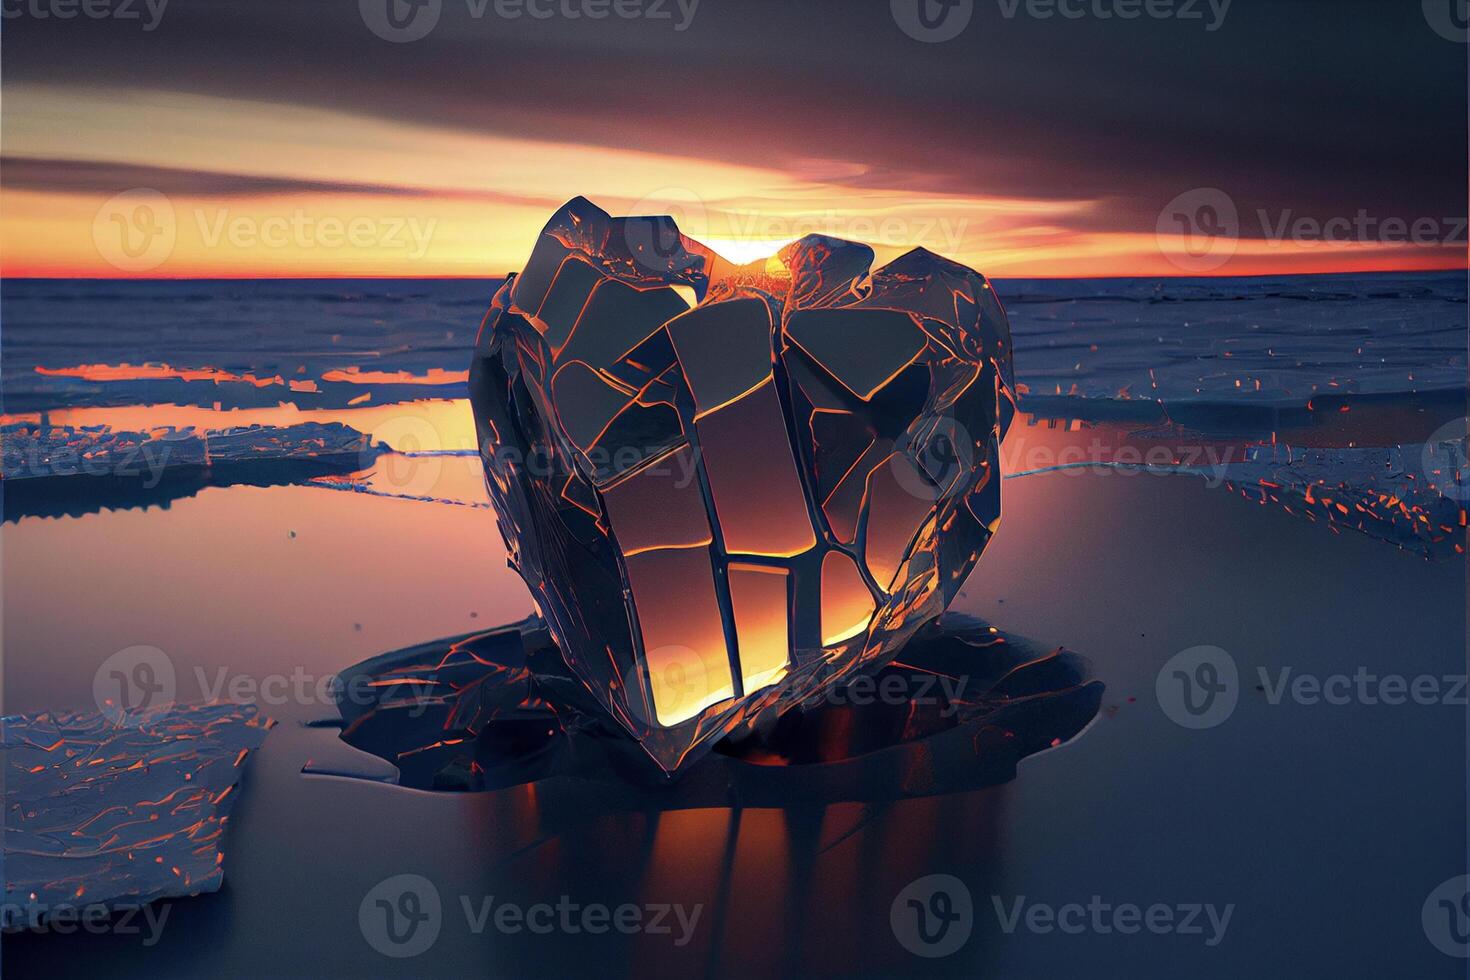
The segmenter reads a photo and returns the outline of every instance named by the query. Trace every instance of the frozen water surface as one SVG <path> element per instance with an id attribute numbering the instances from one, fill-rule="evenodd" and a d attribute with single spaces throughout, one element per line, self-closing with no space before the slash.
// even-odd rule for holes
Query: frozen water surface
<path id="1" fill-rule="evenodd" d="M 135 909 L 145 903 L 172 896 L 191 896 L 219 890 L 224 878 L 226 828 L 247 757 L 262 743 L 271 724 L 252 705 L 168 706 L 137 714 L 50 712 L 4 718 L 5 780 L 4 926 L 40 926 L 83 908 Z"/>

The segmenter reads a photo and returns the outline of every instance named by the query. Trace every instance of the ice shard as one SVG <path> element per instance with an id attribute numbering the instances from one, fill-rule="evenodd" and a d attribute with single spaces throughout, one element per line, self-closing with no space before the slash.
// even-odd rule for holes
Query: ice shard
<path id="1" fill-rule="evenodd" d="M 469 382 L 488 485 L 511 561 L 531 590 L 572 672 L 665 775 L 678 773 L 717 740 L 810 701 L 856 673 L 883 667 L 915 631 L 939 616 L 975 564 L 1000 518 L 999 444 L 1014 412 L 1010 335 L 1005 313 L 985 276 L 919 248 L 874 271 L 871 247 L 821 236 L 802 238 L 769 259 L 737 267 L 681 234 L 669 217 L 614 218 L 578 197 L 550 218 L 524 269 L 497 291 L 477 341 Z"/>
<path id="2" fill-rule="evenodd" d="M 6 769 L 5 882 L 0 928 L 42 928 L 50 924 L 59 931 L 93 909 L 107 909 L 125 915 L 154 900 L 218 891 L 224 879 L 224 835 L 246 758 L 261 745 L 274 722 L 259 715 L 254 706 L 229 703 L 166 706 L 131 716 L 123 727 L 104 714 L 63 712 L 8 716 L 0 720 Z"/>

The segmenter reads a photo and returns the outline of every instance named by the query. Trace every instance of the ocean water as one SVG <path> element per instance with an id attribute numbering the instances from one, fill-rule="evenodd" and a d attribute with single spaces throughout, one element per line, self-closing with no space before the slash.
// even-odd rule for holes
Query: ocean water
<path id="1" fill-rule="evenodd" d="M 304 409 L 342 408 L 369 393 L 373 404 L 412 398 L 463 398 L 469 348 L 499 280 L 371 280 L 157 281 L 9 280 L 0 299 L 4 412 L 15 415 L 59 408 L 169 403 L 230 409 L 273 406 L 284 400 Z M 1212 405 L 1236 409 L 1300 410 L 1317 394 L 1333 404 L 1343 397 L 1462 394 L 1466 383 L 1466 276 L 1461 273 L 1388 274 L 1207 279 L 997 280 L 995 286 L 1012 320 L 1018 383 L 1040 405 L 1047 399 Z"/>
<path id="2" fill-rule="evenodd" d="M 1462 468 L 1466 376 L 1464 275 L 1428 274 L 1231 280 L 998 281 L 1013 324 L 1022 412 L 1006 441 L 1002 526 L 957 602 L 957 610 L 1086 659 L 1105 692 L 1096 720 L 1076 738 L 1025 759 L 1013 780 L 959 792 L 882 802 L 630 810 L 514 786 L 478 793 L 427 792 L 377 781 L 305 774 L 366 766 L 337 736 L 324 680 L 377 654 L 520 619 L 532 609 L 487 510 L 462 372 L 495 281 L 173 282 L 8 282 L 0 296 L 0 353 L 6 457 L 3 590 L 4 712 L 90 709 L 109 658 L 140 645 L 158 650 L 179 702 L 218 697 L 250 703 L 279 723 L 246 766 L 222 847 L 223 889 L 173 902 L 160 934 L 7 934 L 3 965 L 15 977 L 132 970 L 152 976 L 697 975 L 1058 976 L 1087 964 L 1094 976 L 1463 976 L 1463 961 L 1439 953 L 1427 932 L 1426 897 L 1466 868 L 1466 706 L 1455 700 L 1333 703 L 1278 696 L 1280 678 L 1356 676 L 1450 679 L 1465 672 L 1466 567 Z M 681 903 L 704 910 L 690 943 L 647 934 L 545 936 L 478 931 L 467 912 L 488 897 L 517 902 Z M 1223 935 L 1010 930 L 1002 914 L 1016 904 L 1084 905 L 1231 906 Z M 892 926 L 892 907 L 907 885 L 932 873 L 962 880 L 973 903 L 973 934 L 953 956 L 929 961 L 907 953 Z M 431 878 L 444 904 L 436 942 L 402 961 L 378 953 L 359 913 L 380 883 L 407 873 Z M 1177 655 L 1203 645 L 1225 651 L 1242 679 L 1232 712 L 1207 728 L 1179 724 L 1161 693 Z M 116 451 L 96 475 L 79 462 L 104 443 Z"/>
<path id="3" fill-rule="evenodd" d="M 466 388 L 468 352 L 498 280 L 14 281 L 0 294 L 0 439 L 9 486 L 5 516 L 72 514 L 179 499 L 209 485 L 277 484 L 314 478 L 318 486 L 484 506 Z M 1288 491 L 1265 494 L 1271 504 L 1291 496 L 1305 512 L 1420 550 L 1453 552 L 1464 483 L 1466 375 L 1466 277 L 1458 272 L 1214 279 L 998 280 L 995 286 L 1011 317 L 1019 405 L 1030 423 L 1082 425 L 1107 433 L 1080 458 L 1016 457 L 1011 472 L 1034 472 L 1050 465 L 1165 463 L 1198 473 L 1213 460 L 1215 482 Z M 1172 455 L 1143 458 L 1142 442 L 1172 446 Z M 1313 485 L 1337 491 L 1314 501 Z"/>

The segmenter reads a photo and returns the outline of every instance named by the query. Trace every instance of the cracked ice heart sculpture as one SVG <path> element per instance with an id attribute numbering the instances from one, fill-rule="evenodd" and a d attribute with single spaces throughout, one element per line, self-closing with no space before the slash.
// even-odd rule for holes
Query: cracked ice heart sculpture
<path id="1" fill-rule="evenodd" d="M 665 775 L 677 774 L 722 737 L 774 717 L 890 660 L 914 632 L 940 615 L 977 561 L 1000 517 L 999 444 L 1014 412 L 1010 335 L 1003 308 L 983 275 L 919 248 L 872 272 L 873 251 L 866 245 L 820 236 L 804 237 L 770 259 L 736 267 L 680 233 L 670 217 L 614 218 L 578 197 L 549 219 L 524 269 L 497 291 L 477 341 L 469 382 L 488 486 L 511 561 L 534 595 L 572 672 Z"/>

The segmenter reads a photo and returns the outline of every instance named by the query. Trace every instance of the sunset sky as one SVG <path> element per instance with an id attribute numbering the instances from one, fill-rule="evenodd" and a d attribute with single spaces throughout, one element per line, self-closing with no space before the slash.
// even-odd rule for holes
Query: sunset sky
<path id="1" fill-rule="evenodd" d="M 674 213 L 686 232 L 734 259 L 756 258 L 809 231 L 871 241 L 884 259 L 919 244 L 1000 276 L 1248 274 L 1466 266 L 1466 46 L 1436 34 L 1417 2 L 1236 0 L 1217 24 L 1203 2 L 1204 20 L 1101 17 L 1037 18 L 1008 2 L 976 0 L 969 25 L 953 40 L 925 44 L 901 30 L 887 0 L 764 2 L 663 3 L 671 17 L 503 17 L 471 0 L 440 0 L 438 21 L 425 38 L 393 44 L 370 28 L 372 1 L 172 0 L 156 16 L 139 0 L 140 19 L 42 16 L 51 0 L 5 0 L 0 178 L 0 265 L 5 276 L 495 276 L 517 268 L 550 211 L 580 193 L 613 213 Z M 1185 218 L 1224 230 L 1218 237 L 1180 237 Z M 586 9 L 581 0 L 543 0 L 551 11 Z"/>

